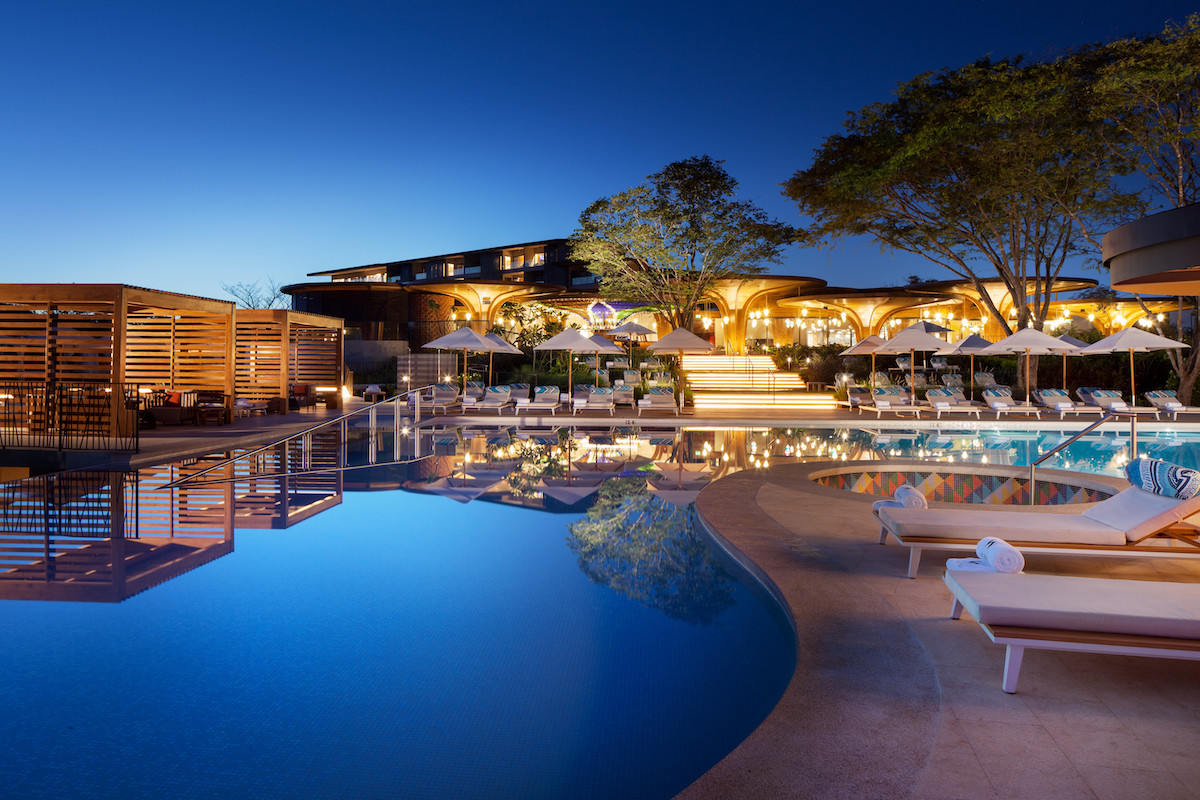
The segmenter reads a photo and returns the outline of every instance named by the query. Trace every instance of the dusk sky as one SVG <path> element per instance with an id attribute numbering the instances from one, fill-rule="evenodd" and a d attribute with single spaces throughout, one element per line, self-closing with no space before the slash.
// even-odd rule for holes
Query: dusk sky
<path id="1" fill-rule="evenodd" d="M 5 282 L 114 282 L 223 298 L 222 284 L 273 278 L 291 284 L 316 271 L 570 235 L 589 202 L 636 184 L 668 162 L 704 153 L 724 161 L 744 196 L 788 223 L 800 221 L 778 185 L 808 163 L 824 137 L 839 131 L 847 112 L 889 97 L 893 86 L 922 72 L 962 65 L 986 54 L 1046 56 L 1083 43 L 1157 30 L 1197 9 L 1191 3 L 1110 1 L 793 2 L 558 2 L 420 4 L 364 0 L 265 2 L 9 1 L 0 17 L 0 94 L 3 98 L 0 268 Z M 887 254 L 866 240 L 826 251 L 791 249 L 777 274 L 808 275 L 846 286 L 902 285 L 910 274 L 942 279 L 950 273 L 917 257 Z"/>

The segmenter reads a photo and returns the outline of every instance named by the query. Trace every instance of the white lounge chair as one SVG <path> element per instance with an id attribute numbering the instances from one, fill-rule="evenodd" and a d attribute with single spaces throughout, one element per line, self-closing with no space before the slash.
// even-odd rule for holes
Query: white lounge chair
<path id="1" fill-rule="evenodd" d="M 1002 414 L 1007 415 L 1014 413 L 1027 414 L 1031 413 L 1040 419 L 1040 409 L 1036 406 L 1017 403 L 1013 398 L 1009 388 L 996 386 L 983 390 L 984 401 L 990 409 L 996 412 L 996 418 L 999 419 Z"/>
<path id="2" fill-rule="evenodd" d="M 1035 401 L 1049 410 L 1060 413 L 1060 419 L 1064 419 L 1066 413 L 1072 413 L 1077 416 L 1084 413 L 1101 413 L 1102 409 L 1098 406 L 1077 403 L 1071 400 L 1069 396 L 1064 390 L 1055 388 L 1045 388 L 1036 390 L 1032 393 Z"/>
<path id="3" fill-rule="evenodd" d="M 1132 486 L 1105 500 L 1089 505 L 1080 513 L 1059 513 L 1044 511 L 1004 510 L 960 504 L 922 509 L 890 508 L 872 509 L 881 524 L 880 544 L 889 537 L 910 550 L 908 577 L 915 578 L 923 550 L 973 550 L 980 538 L 991 536 L 1004 539 L 1022 552 L 1108 556 L 1200 557 L 1200 535 L 1194 527 L 1180 525 L 1188 517 L 1200 511 L 1200 496 L 1187 499 L 1169 497 Z"/>
<path id="4" fill-rule="evenodd" d="M 926 399 L 939 420 L 943 413 L 974 413 L 978 419 L 981 412 L 981 407 L 968 401 L 948 388 L 932 388 L 927 391 Z"/>
<path id="5" fill-rule="evenodd" d="M 475 405 L 479 409 L 495 409 L 498 416 L 503 409 L 513 404 L 513 402 L 510 398 L 510 387 L 506 385 L 495 386 L 487 387 L 483 398 Z"/>
<path id="6" fill-rule="evenodd" d="M 522 410 L 533 411 L 549 411 L 553 416 L 561 404 L 559 399 L 560 391 L 558 386 L 542 385 L 534 388 L 532 398 L 526 403 L 517 402 L 516 411 L 519 415 Z"/>
<path id="7" fill-rule="evenodd" d="M 672 410 L 677 417 L 679 413 L 672 387 L 659 386 L 650 388 L 646 394 L 637 402 L 639 417 L 644 410 Z"/>
<path id="8" fill-rule="evenodd" d="M 1179 413 L 1200 413 L 1200 407 L 1183 405 L 1178 399 L 1174 390 L 1153 390 L 1144 393 L 1144 397 L 1151 405 L 1162 413 L 1170 413 L 1172 420 L 1176 420 Z"/>
<path id="9" fill-rule="evenodd" d="M 872 405 L 864 407 L 876 411 L 877 417 L 882 417 L 883 412 L 888 412 L 900 414 L 907 413 L 913 413 L 915 417 L 919 418 L 923 407 L 909 403 L 910 394 L 906 389 L 896 386 L 889 386 L 885 387 L 875 387 L 872 391 Z"/>
<path id="10" fill-rule="evenodd" d="M 459 389 L 457 384 L 437 384 L 433 388 L 427 401 L 430 407 L 436 412 L 440 410 L 445 413 L 455 406 L 460 404 Z"/>
<path id="11" fill-rule="evenodd" d="M 954 597 L 950 617 L 958 620 L 965 608 L 992 641 L 1006 646 L 1002 688 L 1007 693 L 1015 693 L 1025 649 L 1035 649 L 1200 660 L 1200 584 L 1111 579 L 1055 575 L 1015 574 L 946 570 L 944 581 Z"/>
<path id="12" fill-rule="evenodd" d="M 611 417 L 615 412 L 615 398 L 613 389 L 606 387 L 594 387 L 590 392 L 583 406 L 586 410 L 608 410 Z"/>

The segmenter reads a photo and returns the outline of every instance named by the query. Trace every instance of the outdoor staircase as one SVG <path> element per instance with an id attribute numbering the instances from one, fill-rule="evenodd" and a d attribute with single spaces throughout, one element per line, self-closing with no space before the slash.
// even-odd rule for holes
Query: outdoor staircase
<path id="1" fill-rule="evenodd" d="M 750 410 L 761 407 L 803 409 L 832 409 L 835 404 L 832 393 L 810 393 L 798 373 L 779 371 L 770 356 L 704 356 L 684 355 L 682 362 L 688 385 L 692 391 L 696 410 L 729 409 Z"/>

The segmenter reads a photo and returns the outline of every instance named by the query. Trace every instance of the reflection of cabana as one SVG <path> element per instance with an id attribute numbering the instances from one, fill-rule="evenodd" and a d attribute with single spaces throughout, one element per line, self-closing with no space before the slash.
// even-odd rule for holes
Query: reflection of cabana
<path id="1" fill-rule="evenodd" d="M 210 389 L 232 393 L 232 303 L 116 284 L 0 284 L 0 383 L 23 388 L 8 392 L 4 426 L 23 425 L 30 436 L 54 429 L 60 446 L 97 446 L 65 441 L 63 436 L 128 437 L 136 442 L 136 402 L 136 385 L 159 385 L 179 391 Z M 27 442 L 44 446 L 47 442 Z"/>
<path id="2" fill-rule="evenodd" d="M 336 387 L 339 391 L 343 384 L 343 319 L 286 310 L 258 310 L 238 309 L 235 314 L 236 342 L 236 395 L 252 401 L 287 400 L 290 385 L 306 384 L 316 387 Z"/>
<path id="3" fill-rule="evenodd" d="M 205 564 L 233 550 L 232 517 L 220 511 L 200 519 L 186 520 L 178 503 L 163 503 L 162 495 L 138 480 L 138 474 L 110 471 L 80 470 L 0 484 L 0 599 L 55 600 L 115 603 Z M 229 489 L 219 486 L 207 504 L 221 510 Z"/>

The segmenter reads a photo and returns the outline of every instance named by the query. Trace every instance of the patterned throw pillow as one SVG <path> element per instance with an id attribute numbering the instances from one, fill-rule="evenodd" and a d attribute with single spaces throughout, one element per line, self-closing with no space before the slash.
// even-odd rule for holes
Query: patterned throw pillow
<path id="1" fill-rule="evenodd" d="M 1131 461 L 1125 468 L 1126 475 L 1131 484 L 1150 492 L 1168 497 L 1183 499 L 1190 499 L 1200 493 L 1200 471 L 1182 467 L 1156 459 L 1142 458 Z"/>

